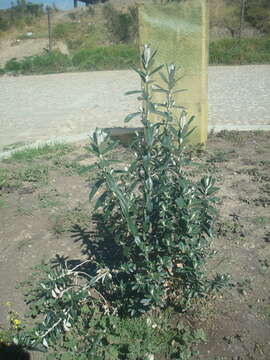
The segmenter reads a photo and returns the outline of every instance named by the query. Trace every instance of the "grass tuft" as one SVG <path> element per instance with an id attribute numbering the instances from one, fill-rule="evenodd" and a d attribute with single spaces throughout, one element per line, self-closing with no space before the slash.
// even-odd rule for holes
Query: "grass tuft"
<path id="1" fill-rule="evenodd" d="M 19 151 L 15 151 L 8 160 L 4 160 L 7 162 L 11 162 L 14 161 L 18 162 L 31 161 L 38 158 L 50 159 L 54 157 L 56 155 L 61 156 L 65 155 L 69 153 L 73 150 L 72 146 L 68 144 L 48 144 L 43 146 L 35 148 L 28 148 L 24 150 Z"/>

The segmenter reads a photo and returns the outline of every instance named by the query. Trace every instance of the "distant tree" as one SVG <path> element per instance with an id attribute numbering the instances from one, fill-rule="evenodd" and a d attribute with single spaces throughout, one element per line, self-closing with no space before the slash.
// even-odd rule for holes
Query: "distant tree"
<path id="1" fill-rule="evenodd" d="M 240 21 L 240 0 L 237 0 L 233 2 L 230 0 L 210 0 L 210 27 L 216 26 L 219 27 L 223 27 L 229 31 L 232 37 L 234 37 L 239 33 Z"/>
<path id="2" fill-rule="evenodd" d="M 252 25 L 261 31 L 265 33 L 270 33 L 270 1 L 268 0 L 247 0 L 246 9 L 246 20 Z"/>
<path id="3" fill-rule="evenodd" d="M 11 26 L 15 26 L 19 25 L 21 26 L 26 24 L 28 25 L 32 23 L 37 17 L 41 16 L 44 12 L 43 8 L 43 4 L 36 4 L 29 2 L 26 0 L 17 0 L 11 3 L 11 8 L 6 10 L 0 11 L 0 30 L 4 31 L 9 29 Z"/>

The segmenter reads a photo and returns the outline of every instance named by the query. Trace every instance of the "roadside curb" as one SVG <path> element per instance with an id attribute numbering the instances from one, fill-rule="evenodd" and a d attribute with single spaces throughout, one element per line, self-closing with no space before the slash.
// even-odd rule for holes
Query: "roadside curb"
<path id="1" fill-rule="evenodd" d="M 27 145 L 21 146 L 15 149 L 2 152 L 0 152 L 0 161 L 4 159 L 9 158 L 13 153 L 24 150 L 30 148 L 38 148 L 47 145 L 51 145 L 59 143 L 74 143 L 79 141 L 86 140 L 93 134 L 94 130 L 92 130 L 87 133 L 77 134 L 79 135 L 59 136 L 52 137 L 47 140 L 39 140 Z M 226 130 L 227 131 L 270 131 L 270 125 L 236 125 L 228 124 L 230 125 L 214 126 L 216 125 L 209 126 L 209 133 L 213 132 L 216 133 Z M 143 128 L 126 128 L 116 127 L 114 128 L 103 128 L 103 130 L 109 132 L 111 136 L 115 137 L 128 136 L 136 132 L 141 130 Z"/>
<path id="2" fill-rule="evenodd" d="M 21 146 L 11 150 L 0 152 L 0 160 L 8 158 L 14 153 L 27 149 L 36 148 L 42 147 L 48 145 L 52 145 L 60 143 L 73 143 L 81 141 L 86 140 L 93 134 L 94 130 L 89 131 L 89 132 L 76 135 L 58 136 L 52 137 L 46 140 L 38 140 L 32 143 Z M 117 138 L 119 135 L 119 137 L 127 135 L 131 135 L 142 128 L 126 128 L 116 127 L 114 128 L 103 128 L 104 131 L 108 132 L 112 136 Z"/>

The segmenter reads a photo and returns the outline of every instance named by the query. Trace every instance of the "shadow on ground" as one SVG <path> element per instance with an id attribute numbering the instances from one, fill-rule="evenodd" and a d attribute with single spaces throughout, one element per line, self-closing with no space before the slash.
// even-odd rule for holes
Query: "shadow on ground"
<path id="1" fill-rule="evenodd" d="M 13 344 L 9 345 L 4 344 L 0 344 L 0 359 L 7 360 L 31 360 L 31 358 L 30 354 L 21 347 L 21 346 Z"/>

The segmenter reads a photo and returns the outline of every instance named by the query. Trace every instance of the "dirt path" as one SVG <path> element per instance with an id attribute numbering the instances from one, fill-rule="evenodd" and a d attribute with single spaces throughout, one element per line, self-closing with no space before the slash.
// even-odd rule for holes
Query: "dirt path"
<path id="1" fill-rule="evenodd" d="M 8 40 L 0 42 L 0 66 L 4 66 L 8 60 L 14 58 L 21 59 L 28 56 L 39 55 L 46 49 L 48 48 L 48 41 L 46 38 L 38 39 L 32 39 L 31 38 L 22 41 L 18 40 Z M 54 49 L 58 49 L 65 54 L 69 54 L 68 49 L 65 43 L 61 41 L 57 41 L 55 45 L 54 44 Z"/>
<path id="2" fill-rule="evenodd" d="M 140 84 L 137 75 L 131 71 L 107 71 L 105 72 L 70 73 L 62 74 L 0 78 L 1 95 L 0 100 L 0 151 L 6 145 L 19 142 L 34 142 L 38 140 L 44 140 L 57 136 L 63 137 L 84 136 L 96 127 L 108 127 L 123 126 L 123 119 L 125 115 L 138 108 L 137 98 L 123 95 L 126 91 L 138 88 Z M 270 65 L 255 66 L 209 67 L 209 116 L 210 128 L 221 129 L 270 129 L 270 103 L 269 99 L 270 81 Z M 138 122 L 132 121 L 129 126 L 139 126 Z"/>

